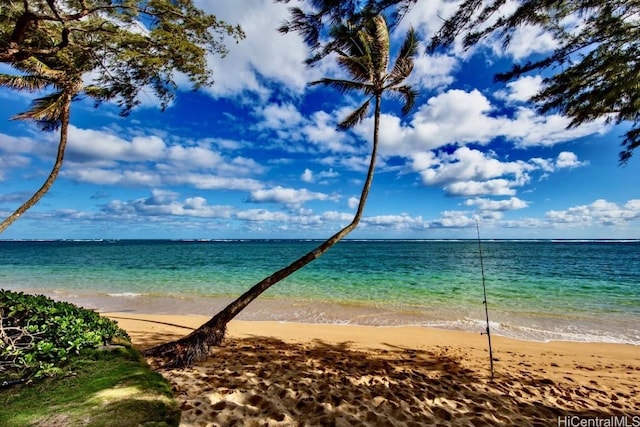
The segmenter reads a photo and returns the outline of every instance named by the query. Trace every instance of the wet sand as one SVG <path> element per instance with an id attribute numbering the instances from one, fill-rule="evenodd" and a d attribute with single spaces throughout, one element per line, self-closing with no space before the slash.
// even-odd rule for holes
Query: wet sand
<path id="1" fill-rule="evenodd" d="M 526 426 L 588 425 L 640 425 L 640 346 L 565 342 L 531 342 L 492 336 L 495 376 L 492 381 L 489 366 L 487 337 L 475 333 L 414 327 L 380 327 L 246 321 L 235 321 L 230 324 L 227 339 L 206 361 L 186 369 L 158 369 L 170 382 L 183 412 L 181 426 L 409 426 L 435 425 L 451 426 L 512 425 Z M 182 336 L 205 321 L 207 317 L 109 313 L 131 336 L 135 345 L 142 349 Z"/>

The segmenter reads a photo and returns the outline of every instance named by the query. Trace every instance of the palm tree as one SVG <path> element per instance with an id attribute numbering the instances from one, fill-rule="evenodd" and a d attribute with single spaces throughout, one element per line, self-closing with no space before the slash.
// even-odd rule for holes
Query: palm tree
<path id="1" fill-rule="evenodd" d="M 13 117 L 13 119 L 33 120 L 44 130 L 51 130 L 60 129 L 60 134 L 56 159 L 53 168 L 44 183 L 31 197 L 0 223 L 0 234 L 4 230 L 44 196 L 52 186 L 58 175 L 63 162 L 67 140 L 71 102 L 84 87 L 80 76 L 52 68 L 34 57 L 30 57 L 26 60 L 14 63 L 13 67 L 25 74 L 17 75 L 0 74 L 0 85 L 18 90 L 39 91 L 54 88 L 53 92 L 33 101 L 30 109 Z"/>
<path id="2" fill-rule="evenodd" d="M 224 339 L 227 324 L 256 298 L 269 288 L 319 257 L 356 228 L 361 219 L 373 178 L 377 153 L 381 102 L 382 95 L 387 91 L 399 95 L 404 99 L 403 113 L 408 113 L 414 104 L 417 92 L 406 85 L 401 84 L 409 75 L 413 68 L 413 58 L 417 51 L 417 40 L 413 31 L 409 31 L 393 68 L 389 72 L 389 33 L 383 16 L 376 16 L 365 24 L 361 30 L 355 30 L 343 25 L 334 32 L 336 36 L 350 34 L 347 38 L 339 42 L 342 48 L 338 50 L 338 63 L 354 80 L 324 79 L 310 83 L 313 85 L 327 85 L 338 89 L 343 92 L 358 91 L 368 96 L 364 103 L 339 124 L 339 129 L 349 129 L 364 119 L 369 109 L 371 101 L 375 100 L 373 141 L 369 167 L 357 209 L 352 222 L 313 250 L 286 267 L 279 270 L 258 283 L 192 333 L 178 340 L 147 350 L 146 355 L 164 358 L 170 366 L 185 366 L 207 357 L 211 347 L 216 346 Z"/>

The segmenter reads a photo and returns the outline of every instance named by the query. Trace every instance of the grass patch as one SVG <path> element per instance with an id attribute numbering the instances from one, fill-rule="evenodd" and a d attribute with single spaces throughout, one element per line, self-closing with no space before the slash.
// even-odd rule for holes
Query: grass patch
<path id="1" fill-rule="evenodd" d="M 45 379 L 0 390 L 0 425 L 8 427 L 47 426 L 78 426 L 113 427 L 143 426 L 148 427 L 175 426 L 179 424 L 180 412 L 167 382 L 160 374 L 151 370 L 140 353 L 129 345 L 112 351 L 88 350 L 70 360 L 71 375 Z"/>

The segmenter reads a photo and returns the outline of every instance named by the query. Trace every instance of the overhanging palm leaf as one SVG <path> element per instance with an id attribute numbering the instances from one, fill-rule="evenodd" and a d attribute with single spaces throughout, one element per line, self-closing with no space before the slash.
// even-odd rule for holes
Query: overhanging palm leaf
<path id="1" fill-rule="evenodd" d="M 361 122 L 366 116 L 369 110 L 370 103 L 372 98 L 368 98 L 359 108 L 355 110 L 348 116 L 342 121 L 338 125 L 338 129 L 343 130 L 347 130 L 353 127 L 357 124 Z"/>
<path id="2" fill-rule="evenodd" d="M 28 110 L 12 117 L 17 120 L 34 120 L 42 130 L 52 130 L 60 128 L 60 135 L 56 159 L 51 172 L 43 184 L 31 197 L 0 223 L 0 233 L 4 230 L 25 212 L 39 201 L 49 190 L 57 178 L 63 162 L 67 141 L 70 107 L 72 100 L 81 91 L 83 86 L 81 76 L 67 73 L 52 69 L 45 64 L 32 57 L 28 60 L 13 64 L 16 69 L 26 74 L 20 76 L 4 74 L 0 75 L 0 85 L 14 89 L 31 91 L 44 90 L 53 86 L 55 91 L 42 97 L 35 99 Z"/>
<path id="3" fill-rule="evenodd" d="M 22 113 L 13 116 L 12 119 L 17 120 L 32 120 L 36 122 L 40 128 L 46 131 L 56 129 L 60 126 L 67 100 L 65 91 L 58 91 L 40 98 L 35 99 L 32 103 L 30 109 Z"/>
<path id="4" fill-rule="evenodd" d="M 14 75 L 0 74 L 0 85 L 12 89 L 22 91 L 28 91 L 33 92 L 45 89 L 49 84 L 49 82 L 40 77 L 31 75 L 19 76 Z"/>

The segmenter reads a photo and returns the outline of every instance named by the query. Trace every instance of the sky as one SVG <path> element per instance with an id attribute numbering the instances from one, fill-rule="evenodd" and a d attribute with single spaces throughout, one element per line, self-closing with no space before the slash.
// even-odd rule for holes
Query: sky
<path id="1" fill-rule="evenodd" d="M 46 196 L 0 235 L 0 239 L 172 239 L 327 238 L 353 219 L 368 166 L 373 128 L 371 115 L 350 132 L 336 131 L 336 125 L 364 100 L 358 95 L 343 96 L 331 89 L 307 84 L 322 77 L 345 78 L 332 56 L 310 69 L 304 63 L 310 52 L 297 34 L 282 35 L 276 30 L 288 16 L 287 6 L 267 0 L 197 0 L 197 5 L 232 24 L 239 23 L 247 36 L 241 42 L 228 41 L 229 55 L 209 58 L 216 84 L 194 93 L 183 78 L 175 101 L 164 112 L 151 92 L 141 94 L 142 105 L 126 118 L 119 117 L 116 104 L 73 103 L 68 148 L 60 176 Z M 546 238 L 583 239 L 605 238 L 620 239 L 640 238 L 640 190 L 635 183 L 640 167 L 640 152 L 625 166 L 617 165 L 621 138 L 629 124 L 613 125 L 600 120 L 567 130 L 569 119 L 556 113 L 541 114 L 527 101 L 540 87 L 543 75 L 532 74 L 508 83 L 494 83 L 494 73 L 553 49 L 555 40 L 535 27 L 520 29 L 506 50 L 495 40 L 487 40 L 467 52 L 457 47 L 428 56 L 422 46 L 410 82 L 420 93 L 415 110 L 403 117 L 398 102 L 387 98 L 382 105 L 380 146 L 376 172 L 362 221 L 349 238 L 449 239 L 476 238 L 476 220 L 483 238 L 526 239 Z M 54 163 L 58 133 L 41 133 L 33 124 L 9 119 L 27 108 L 34 95 L 0 89 L 0 215 L 6 217 L 41 186 Z M 454 7 L 450 2 L 420 0 L 392 34 L 392 45 L 399 46 L 410 24 L 426 42 Z"/>

